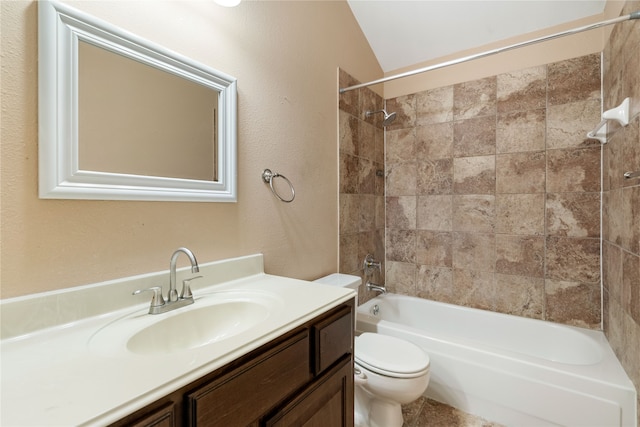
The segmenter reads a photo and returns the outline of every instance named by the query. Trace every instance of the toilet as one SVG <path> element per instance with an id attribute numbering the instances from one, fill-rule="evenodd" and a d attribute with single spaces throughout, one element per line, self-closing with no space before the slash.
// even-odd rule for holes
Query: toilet
<path id="1" fill-rule="evenodd" d="M 401 405 L 410 403 L 419 398 L 427 388 L 430 376 L 430 363 L 428 355 L 417 345 L 395 337 L 374 333 L 365 332 L 356 337 L 354 354 L 355 422 L 355 427 L 401 427 L 403 423 Z M 362 280 L 357 276 L 335 273 L 315 281 L 320 283 L 351 288 L 357 292 Z"/>

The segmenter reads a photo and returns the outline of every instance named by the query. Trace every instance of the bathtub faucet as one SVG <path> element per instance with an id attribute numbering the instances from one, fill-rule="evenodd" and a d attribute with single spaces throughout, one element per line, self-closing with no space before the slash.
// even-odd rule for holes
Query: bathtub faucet
<path id="1" fill-rule="evenodd" d="M 367 291 L 373 291 L 378 292 L 383 295 L 387 293 L 387 290 L 385 286 L 381 286 L 371 282 L 366 282 L 366 287 Z"/>

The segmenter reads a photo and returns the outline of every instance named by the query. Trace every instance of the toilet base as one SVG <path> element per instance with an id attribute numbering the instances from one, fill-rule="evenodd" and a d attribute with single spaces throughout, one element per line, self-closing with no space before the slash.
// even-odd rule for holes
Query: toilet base
<path id="1" fill-rule="evenodd" d="M 379 399 L 357 386 L 355 392 L 355 400 L 354 421 L 355 427 L 402 427 L 404 422 L 400 403 L 393 402 L 386 400 Z"/>

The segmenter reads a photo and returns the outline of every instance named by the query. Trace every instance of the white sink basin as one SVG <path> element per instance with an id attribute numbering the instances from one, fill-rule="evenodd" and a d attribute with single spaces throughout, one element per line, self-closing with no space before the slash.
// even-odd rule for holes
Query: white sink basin
<path id="1" fill-rule="evenodd" d="M 143 311 L 139 310 L 115 321 L 102 328 L 90 337 L 89 348 L 100 353 L 114 355 L 119 354 L 159 355 L 192 349 L 222 341 L 243 333 L 263 323 L 273 311 L 281 308 L 282 302 L 280 298 L 272 294 L 252 291 L 223 291 L 211 293 L 196 299 L 193 304 L 163 314 L 153 315 L 148 314 L 148 308 Z"/>

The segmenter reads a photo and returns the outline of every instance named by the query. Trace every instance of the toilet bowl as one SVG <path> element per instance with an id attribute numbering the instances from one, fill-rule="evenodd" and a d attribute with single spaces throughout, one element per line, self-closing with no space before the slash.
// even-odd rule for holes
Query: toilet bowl
<path id="1" fill-rule="evenodd" d="M 355 427 L 401 427 L 403 423 L 401 405 L 410 403 L 419 398 L 426 390 L 430 376 L 430 362 L 428 356 L 419 346 L 399 338 L 368 332 L 355 337 L 354 361 Z M 347 287 L 357 290 L 361 282 L 360 277 L 344 274 L 334 274 L 316 280 L 316 282 L 333 285 Z"/>

